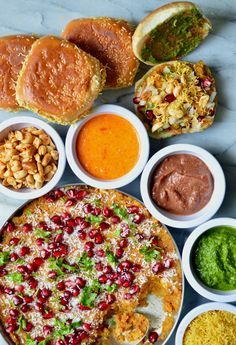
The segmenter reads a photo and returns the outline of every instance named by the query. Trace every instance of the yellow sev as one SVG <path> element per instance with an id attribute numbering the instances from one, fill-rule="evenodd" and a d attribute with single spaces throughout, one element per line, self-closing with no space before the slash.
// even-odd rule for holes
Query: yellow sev
<path id="1" fill-rule="evenodd" d="M 217 310 L 215 311 L 211 311 L 205 312 L 200 315 L 193 320 L 189 325 L 185 333 L 183 341 L 183 345 L 236 345 L 236 315 L 230 312 Z"/>

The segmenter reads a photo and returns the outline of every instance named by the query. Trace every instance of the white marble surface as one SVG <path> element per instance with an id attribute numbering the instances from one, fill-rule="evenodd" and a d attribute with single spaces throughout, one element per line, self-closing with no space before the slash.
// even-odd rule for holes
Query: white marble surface
<path id="1" fill-rule="evenodd" d="M 235 217 L 236 211 L 236 76 L 236 0 L 195 0 L 201 6 L 206 14 L 211 19 L 213 26 L 213 31 L 201 46 L 185 59 L 191 61 L 204 60 L 212 69 L 217 82 L 219 101 L 215 123 L 211 128 L 202 133 L 181 136 L 160 142 L 151 141 L 152 154 L 161 147 L 175 143 L 187 143 L 199 145 L 213 153 L 223 166 L 227 182 L 227 190 L 224 202 L 217 216 Z M 136 23 L 152 10 L 169 1 L 150 0 L 16 0 L 0 0 L 0 36 L 18 33 L 36 33 L 41 35 L 50 34 L 60 34 L 65 24 L 70 20 L 78 17 L 95 16 L 105 16 L 122 17 Z M 116 91 L 106 91 L 102 95 L 96 103 L 116 103 L 133 110 L 132 101 L 133 88 Z M 0 225 L 21 202 L 9 199 L 0 194 Z M 198 304 L 207 301 L 199 296 L 187 285 L 182 316 L 189 310 Z M 181 250 L 188 231 L 170 229 L 178 244 Z M 122 189 L 140 198 L 139 183 L 139 178 L 131 184 Z M 79 182 L 67 166 L 62 183 Z M 10 114 L 0 110 L 0 122 L 10 117 L 18 116 L 17 113 Z M 55 126 L 64 138 L 67 127 Z M 36 116 L 29 112 L 21 111 L 20 115 Z M 168 345 L 174 345 L 174 336 L 168 341 Z M 143 74 L 146 68 L 142 67 L 139 76 Z M 0 345 L 4 341 L 0 339 Z"/>

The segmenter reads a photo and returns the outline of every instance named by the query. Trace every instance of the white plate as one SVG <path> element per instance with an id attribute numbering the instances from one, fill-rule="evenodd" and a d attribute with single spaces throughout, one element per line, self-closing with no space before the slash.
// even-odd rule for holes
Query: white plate
<path id="1" fill-rule="evenodd" d="M 236 314 L 236 307 L 232 305 L 223 303 L 207 303 L 197 307 L 192 310 L 183 318 L 178 327 L 175 340 L 175 345 L 182 345 L 183 343 L 183 338 L 186 330 L 191 321 L 197 317 L 199 315 L 205 312 L 212 310 L 219 310 L 228 311 L 232 313 Z M 203 342 L 202 345 L 204 345 Z"/>

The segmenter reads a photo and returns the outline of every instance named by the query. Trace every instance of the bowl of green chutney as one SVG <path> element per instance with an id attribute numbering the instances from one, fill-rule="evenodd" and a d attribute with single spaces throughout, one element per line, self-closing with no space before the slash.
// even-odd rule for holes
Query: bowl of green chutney
<path id="1" fill-rule="evenodd" d="M 204 297 L 210 300 L 220 302 L 232 302 L 236 301 L 236 219 L 230 218 L 216 218 L 205 223 L 196 228 L 189 236 L 183 248 L 182 259 L 183 270 L 187 280 L 194 290 Z"/>

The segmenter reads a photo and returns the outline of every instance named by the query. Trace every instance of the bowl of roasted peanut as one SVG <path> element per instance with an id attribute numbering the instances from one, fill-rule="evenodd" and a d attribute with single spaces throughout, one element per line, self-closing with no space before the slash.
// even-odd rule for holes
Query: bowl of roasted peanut
<path id="1" fill-rule="evenodd" d="M 65 169 L 66 161 L 65 149 L 62 139 L 53 127 L 41 120 L 31 117 L 22 116 L 22 117 L 13 118 L 5 121 L 0 124 L 0 192 L 11 198 L 26 200 L 39 197 L 45 194 L 55 187 L 61 178 Z"/>

